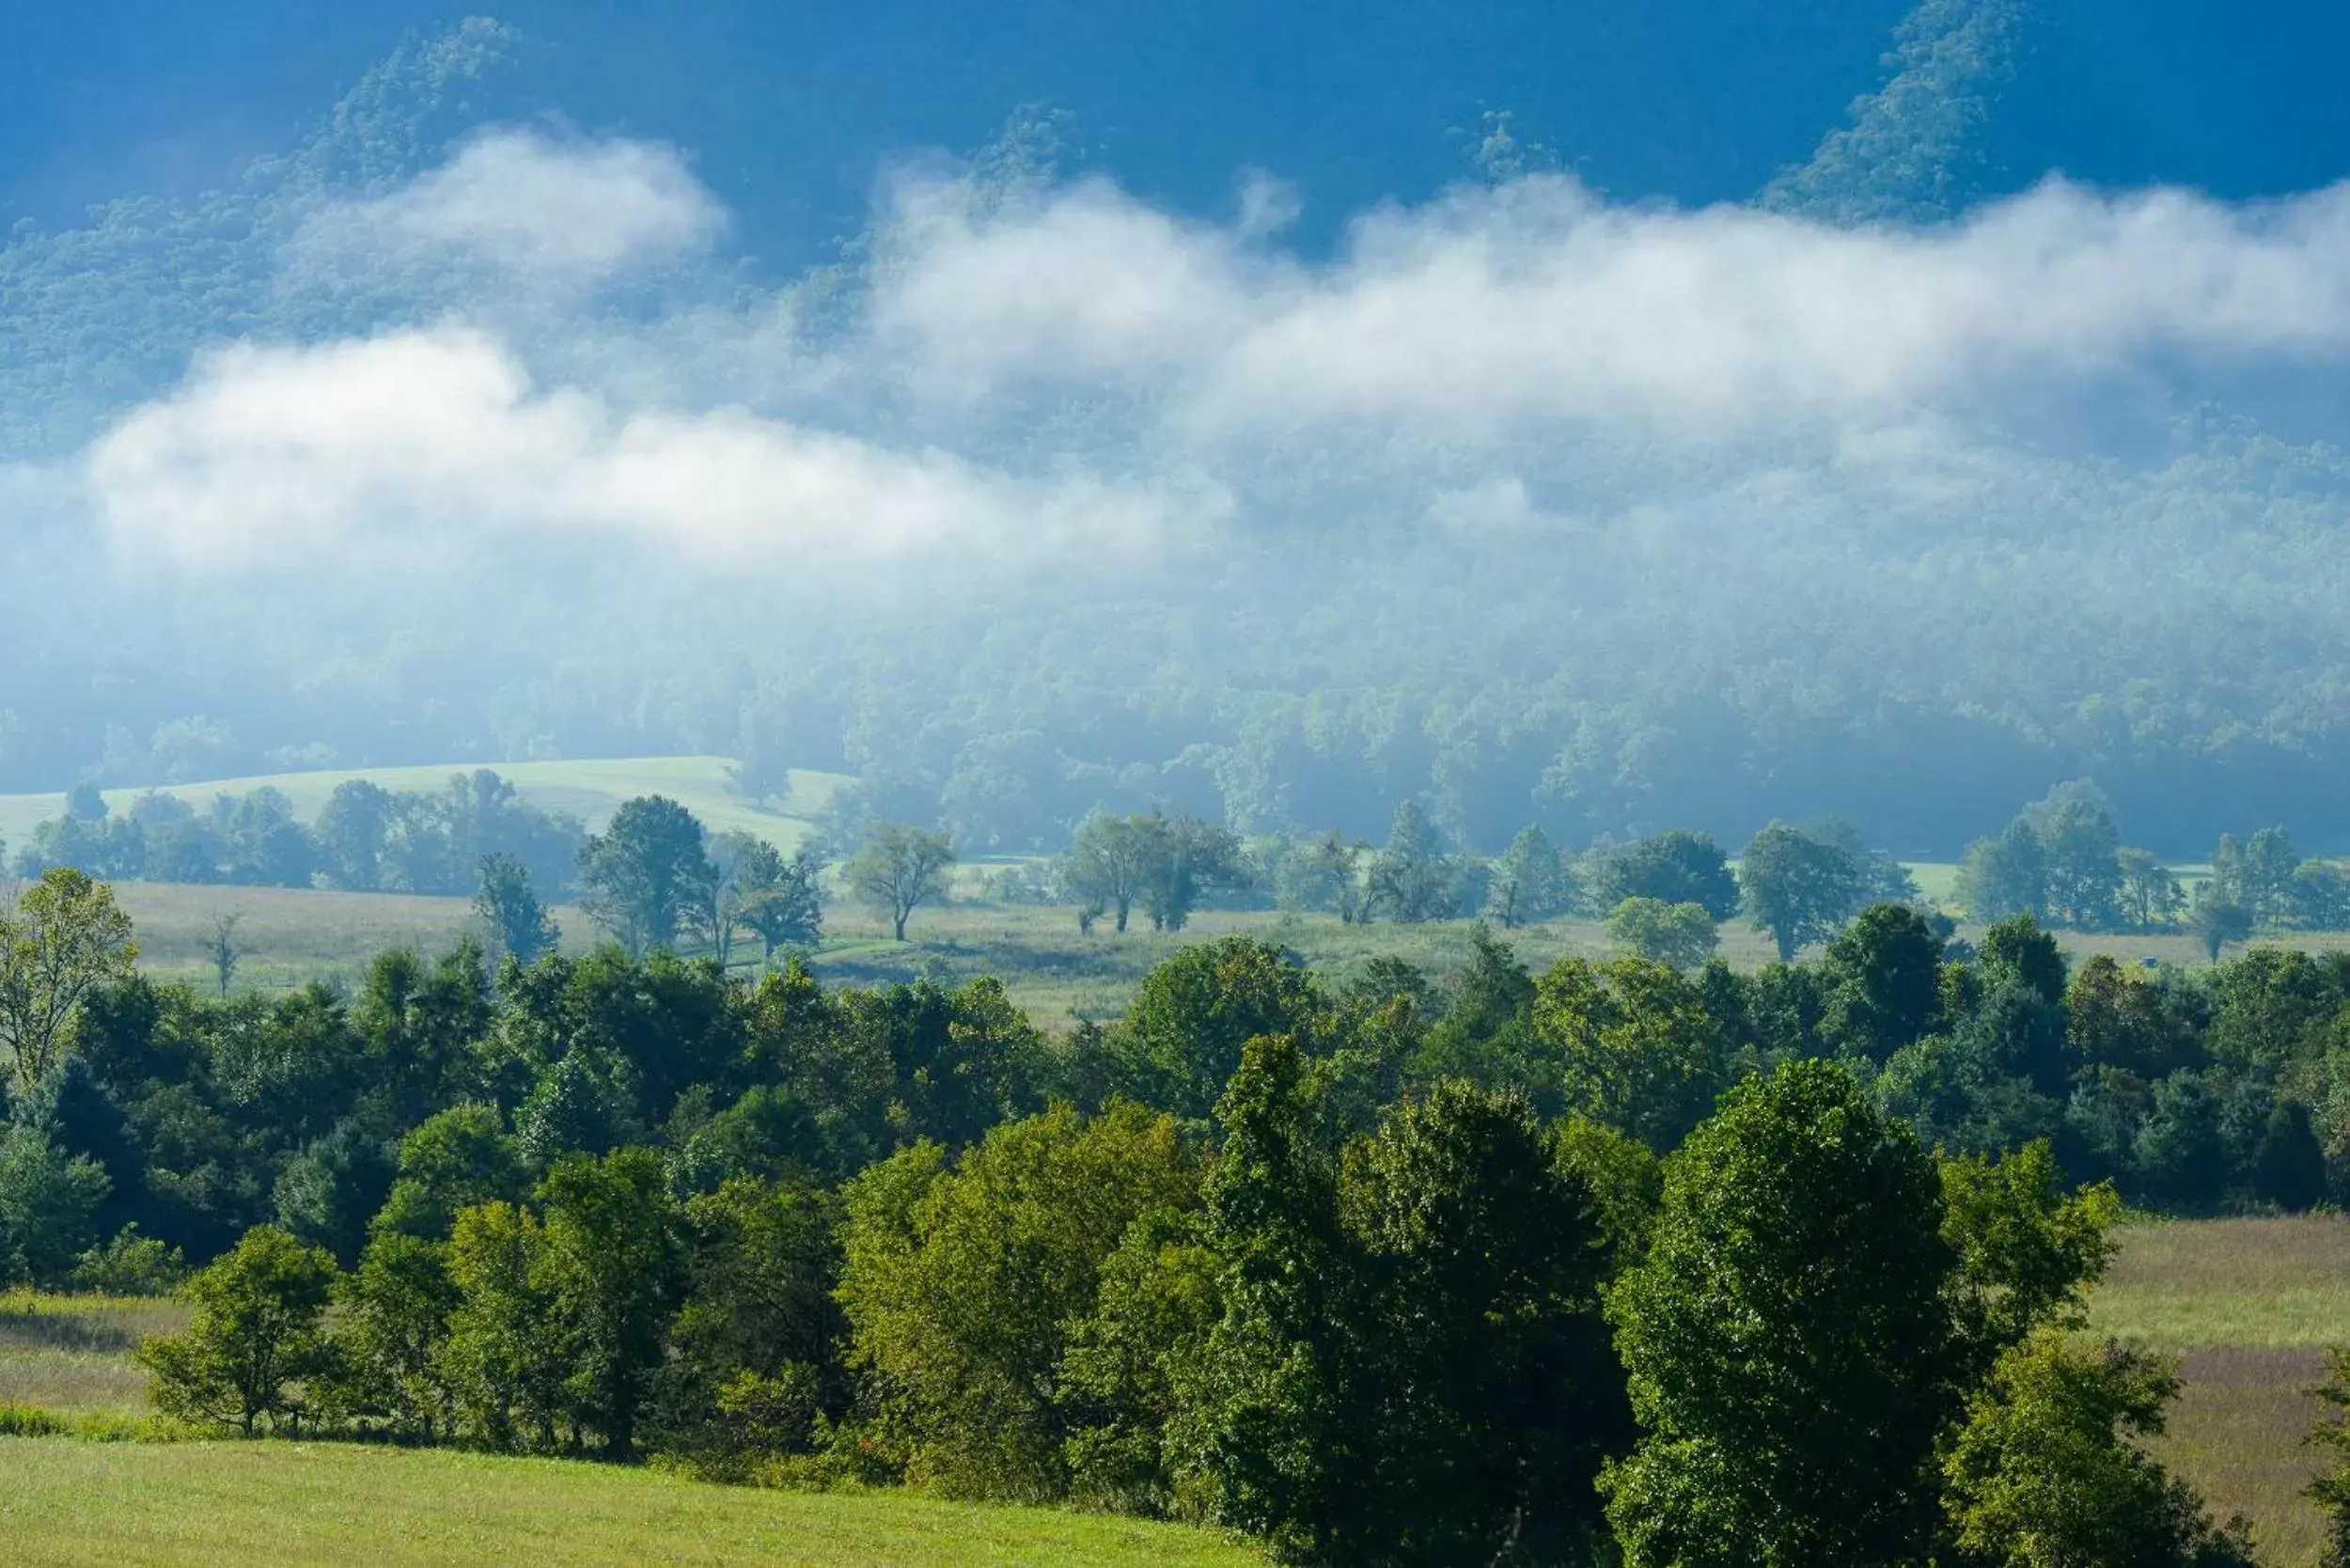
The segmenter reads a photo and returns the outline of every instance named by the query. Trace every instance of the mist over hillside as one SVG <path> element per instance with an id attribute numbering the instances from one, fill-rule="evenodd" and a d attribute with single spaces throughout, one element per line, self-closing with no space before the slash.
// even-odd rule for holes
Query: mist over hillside
<path id="1" fill-rule="evenodd" d="M 1428 148 L 1371 184 L 1330 176 L 1330 152 L 1219 121 L 1220 201 L 1174 164 L 1127 157 L 1084 113 L 1006 102 L 866 158 L 850 223 L 760 196 L 756 156 L 705 151 L 654 111 L 619 116 L 587 67 L 568 77 L 600 110 L 559 116 L 565 23 L 525 13 L 419 33 L 365 74 L 309 136 L 215 190 L 119 199 L 77 223 L 24 225 L 0 258 L 0 790 L 124 785 L 297 766 L 691 752 L 857 773 L 875 811 L 949 823 L 974 848 L 1052 845 L 1092 806 L 1183 805 L 1254 829 L 1377 826 L 1407 796 L 1486 848 L 1536 817 L 1570 839 L 1682 823 L 1737 839 L 1773 817 L 1841 812 L 1901 853 L 1951 851 L 2060 779 L 2093 777 L 2136 841 L 2186 855 L 2224 829 L 2283 820 L 2313 849 L 2350 845 L 2335 781 L 2350 759 L 2342 375 L 2350 335 L 2350 194 L 2335 186 L 2344 138 L 2315 120 L 2290 161 L 2226 179 L 2186 128 L 2102 186 L 2048 174 L 2070 146 L 2047 75 L 2102 25 L 2088 8 L 1930 0 L 1906 16 L 1823 10 L 1772 35 L 1804 62 L 1797 89 L 1615 128 L 1622 141 L 1681 149 L 1627 188 L 1568 130 L 1505 97 L 1434 109 L 1398 82 L 1393 116 L 1429 120 Z M 1762 22 L 1726 6 L 1696 82 Z M 1686 44 L 1611 32 L 1653 73 Z"/>

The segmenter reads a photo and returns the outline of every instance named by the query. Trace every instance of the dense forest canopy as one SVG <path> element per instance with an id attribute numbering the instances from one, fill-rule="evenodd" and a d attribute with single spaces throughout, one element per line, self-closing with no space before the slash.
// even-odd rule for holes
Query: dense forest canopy
<path id="1" fill-rule="evenodd" d="M 2309 852 L 2345 848 L 2342 398 L 2343 197 L 2318 169 L 2075 160 L 2130 180 L 2206 179 L 2224 195 L 2040 180 L 2068 148 L 2046 73 L 2076 55 L 2083 17 L 2063 8 L 1930 0 L 1905 17 L 1842 18 L 1805 81 L 1844 83 L 1766 168 L 1616 182 L 1596 133 L 1565 117 L 1464 111 L 1448 166 L 1384 203 L 1272 142 L 1235 159 L 1220 209 L 1164 196 L 1084 114 L 999 104 L 946 141 L 978 151 L 878 159 L 870 210 L 803 269 L 732 143 L 698 162 L 689 118 L 591 134 L 550 115 L 543 18 L 422 31 L 366 74 L 308 138 L 203 193 L 135 197 L 21 227 L 0 256 L 0 789 L 135 785 L 314 765 L 697 751 L 742 758 L 747 789 L 784 764 L 854 770 L 873 816 L 946 825 L 971 849 L 1057 848 L 1092 809 L 1195 811 L 1243 830 L 1381 830 L 1401 800 L 1486 854 L 1535 819 L 1562 842 L 1688 825 L 1738 844 L 1774 818 L 1838 813 L 1899 855 L 1949 858 L 2063 779 L 2092 779 L 2131 843 L 2185 857 L 2228 830 L 2288 821 Z"/>

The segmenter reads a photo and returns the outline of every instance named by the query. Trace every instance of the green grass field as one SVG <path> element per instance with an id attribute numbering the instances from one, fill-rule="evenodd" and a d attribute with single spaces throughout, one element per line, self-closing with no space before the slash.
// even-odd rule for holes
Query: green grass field
<path id="1" fill-rule="evenodd" d="M 848 779 L 840 775 L 794 770 L 785 795 L 764 806 L 747 800 L 729 787 L 728 760 L 709 756 L 509 762 L 468 762 L 292 773 L 204 781 L 166 787 L 162 791 L 203 808 L 220 792 L 241 793 L 265 785 L 286 792 L 302 820 L 312 821 L 338 784 L 361 777 L 394 791 L 434 792 L 444 787 L 451 775 L 488 765 L 513 784 L 525 801 L 543 808 L 570 813 L 599 829 L 624 800 L 649 792 L 668 795 L 692 810 L 713 831 L 745 830 L 790 849 L 806 834 L 808 820 L 820 813 Z M 0 795 L 0 838 L 13 848 L 28 844 L 38 824 L 63 813 L 63 793 Z M 115 790 L 104 792 L 112 808 L 124 811 L 143 790 Z"/>
<path id="2" fill-rule="evenodd" d="M 966 1506 L 901 1494 L 811 1495 L 716 1487 L 654 1473 L 584 1464 L 304 1442 L 100 1444 L 66 1439 L 0 1439 L 0 1554 L 14 1568 L 92 1568 L 102 1565 L 415 1568 L 498 1563 L 795 1568 L 1240 1568 L 1264 1560 L 1256 1552 L 1206 1532 L 1118 1518 L 1038 1510 Z"/>
<path id="3" fill-rule="evenodd" d="M 2282 1568 L 2309 1568 L 2318 1562 L 2322 1538 L 2319 1515 L 2298 1494 L 2319 1463 L 2302 1441 L 2322 1409 L 2306 1392 L 2322 1378 L 2326 1347 L 2350 1344 L 2350 1217 L 2304 1216 L 2131 1225 L 2121 1231 L 2122 1250 L 2092 1306 L 2095 1326 L 2179 1358 L 2186 1388 L 2154 1452 L 2204 1493 L 2220 1513 L 2241 1512 L 2253 1521 L 2264 1560 Z"/>

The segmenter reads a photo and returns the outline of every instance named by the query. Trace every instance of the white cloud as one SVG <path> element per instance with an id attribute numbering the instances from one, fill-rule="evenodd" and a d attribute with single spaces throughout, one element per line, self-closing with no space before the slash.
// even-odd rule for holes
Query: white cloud
<path id="1" fill-rule="evenodd" d="M 298 262 L 368 272 L 441 259 L 483 264 L 519 282 L 563 288 L 593 284 L 639 265 L 702 250 L 726 227 L 727 213 L 671 148 L 628 140 L 559 143 L 529 131 L 490 132 L 469 142 L 451 162 L 387 197 L 331 207 L 308 219 L 293 246 Z"/>
<path id="2" fill-rule="evenodd" d="M 912 259 L 885 281 L 873 311 L 883 352 L 910 354 L 968 395 L 1017 377 L 1170 382 L 1169 417 L 1206 433 L 1363 419 L 1431 420 L 1469 432 L 1559 421 L 1668 427 L 1701 436 L 1815 418 L 1870 419 L 1977 394 L 2007 378 L 2095 378 L 2162 354 L 2237 364 L 2342 354 L 2350 346 L 2350 187 L 2263 206 L 2232 207 L 2172 190 L 2112 196 L 2057 182 L 1940 229 L 1837 229 L 1731 206 L 1695 211 L 1610 207 L 1568 179 L 1540 177 L 1362 217 L 1342 257 L 1320 266 L 1262 256 L 1250 232 L 1187 226 L 1100 183 L 1071 189 L 1042 207 L 975 219 L 946 184 L 901 196 L 897 232 Z"/>
<path id="3" fill-rule="evenodd" d="M 442 554 L 541 535 L 572 546 L 608 536 L 641 548 L 684 551 L 706 566 L 769 567 L 787 559 L 810 572 L 906 556 L 1014 560 L 1068 547 L 1073 535 L 1113 547 L 1153 543 L 1202 502 L 1153 485 L 1118 487 L 1078 474 L 1043 482 L 1013 479 L 941 450 L 895 451 L 855 437 L 735 411 L 621 413 L 581 388 L 535 391 L 524 368 L 494 339 L 454 328 L 306 349 L 232 348 L 207 360 L 180 397 L 137 411 L 93 448 L 85 468 L 89 491 L 113 541 L 127 555 L 210 570 Z"/>

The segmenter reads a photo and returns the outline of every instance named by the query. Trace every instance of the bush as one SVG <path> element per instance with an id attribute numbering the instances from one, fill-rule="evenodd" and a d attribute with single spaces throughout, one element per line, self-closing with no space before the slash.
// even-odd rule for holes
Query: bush
<path id="1" fill-rule="evenodd" d="M 140 1236 L 134 1221 L 107 1242 L 82 1253 L 70 1278 L 76 1289 L 111 1295 L 163 1295 L 176 1290 L 188 1278 L 189 1271 L 180 1249 L 167 1247 L 160 1238 Z"/>

